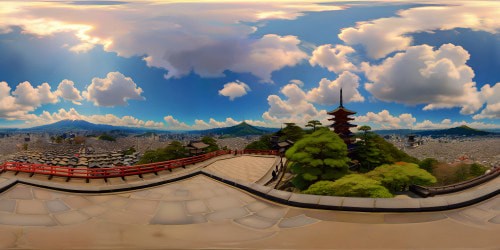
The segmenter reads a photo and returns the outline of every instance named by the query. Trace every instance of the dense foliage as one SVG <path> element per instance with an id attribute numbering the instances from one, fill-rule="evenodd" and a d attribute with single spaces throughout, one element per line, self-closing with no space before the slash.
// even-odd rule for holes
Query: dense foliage
<path id="1" fill-rule="evenodd" d="M 380 182 L 366 177 L 362 175 L 358 174 L 351 174 L 343 177 L 333 182 L 331 181 L 320 181 L 313 184 L 306 190 L 302 193 L 308 194 L 336 196 L 353 197 L 361 197 L 384 198 L 389 198 L 393 197 L 389 190 L 380 184 Z"/>
<path id="2" fill-rule="evenodd" d="M 369 172 L 365 174 L 369 178 L 380 181 L 383 186 L 384 186 L 392 192 L 406 191 L 409 186 L 413 184 L 420 185 L 430 185 L 436 182 L 436 178 L 425 170 L 421 169 L 418 165 L 411 163 L 400 162 L 391 165 L 387 164 L 380 166 Z"/>
<path id="3" fill-rule="evenodd" d="M 385 163 L 389 163 L 391 162 L 387 156 L 379 147 L 376 143 L 375 140 L 376 135 L 373 133 L 365 133 L 363 136 L 363 140 L 357 142 L 356 145 L 355 150 L 353 153 L 353 159 L 356 159 L 359 163 L 361 167 L 360 171 L 365 172 L 373 169 Z"/>
<path id="4" fill-rule="evenodd" d="M 442 163 L 438 163 L 433 169 L 433 174 L 437 179 L 436 185 L 440 186 L 453 184 L 465 181 L 479 176 L 485 173 L 488 168 L 477 163 L 469 164 L 458 164 L 460 165 Z"/>
<path id="5" fill-rule="evenodd" d="M 105 133 L 101 135 L 97 138 L 100 140 L 111 141 L 116 141 L 116 138 L 112 136 Z"/>
<path id="6" fill-rule="evenodd" d="M 312 121 L 308 121 L 308 123 L 304 126 L 313 128 L 313 132 L 316 131 L 316 128 L 321 126 L 323 124 L 320 121 L 316 120 L 310 120 Z"/>
<path id="7" fill-rule="evenodd" d="M 209 146 L 204 150 L 206 153 L 215 151 L 219 150 L 219 146 L 217 144 L 216 140 L 214 138 L 207 136 L 206 136 L 202 138 L 201 141 Z"/>
<path id="8" fill-rule="evenodd" d="M 347 146 L 339 136 L 326 128 L 321 128 L 311 134 L 306 135 L 295 143 L 291 148 L 287 150 L 286 155 L 287 159 L 291 162 L 290 168 L 292 172 L 297 175 L 291 180 L 292 184 L 299 189 L 303 190 L 313 183 L 320 180 L 334 180 L 340 178 L 346 174 L 348 170 L 348 163 L 350 160 L 347 156 Z"/>
<path id="9" fill-rule="evenodd" d="M 125 150 L 123 150 L 123 154 L 126 155 L 131 155 L 136 152 L 136 149 L 133 147 L 131 147 Z"/>
<path id="10" fill-rule="evenodd" d="M 303 129 L 298 126 L 294 123 L 286 123 L 286 127 L 279 131 L 280 139 L 281 141 L 286 140 L 290 140 L 295 142 L 299 140 L 303 137 L 305 133 Z"/>
<path id="11" fill-rule="evenodd" d="M 149 150 L 145 152 L 143 156 L 138 163 L 142 164 L 165 161 L 182 158 L 187 157 L 189 153 L 182 144 L 182 143 L 178 141 L 174 141 L 164 148 L 160 148 L 156 150 Z"/>
<path id="12" fill-rule="evenodd" d="M 438 162 L 436 159 L 432 158 L 427 158 L 421 161 L 420 161 L 418 165 L 423 169 L 432 174 L 434 172 L 434 168 L 437 166 Z"/>
<path id="13" fill-rule="evenodd" d="M 273 146 L 271 142 L 271 135 L 264 135 L 260 137 L 260 139 L 249 144 L 244 148 L 246 149 L 267 150 L 273 149 L 272 148 Z"/>

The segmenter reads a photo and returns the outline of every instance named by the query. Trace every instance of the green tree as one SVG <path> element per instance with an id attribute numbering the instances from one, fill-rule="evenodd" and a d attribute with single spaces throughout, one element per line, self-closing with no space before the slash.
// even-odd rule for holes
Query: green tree
<path id="1" fill-rule="evenodd" d="M 423 160 L 418 164 L 420 167 L 421 168 L 432 174 L 434 171 L 434 169 L 438 163 L 438 161 L 436 159 L 432 158 L 427 158 Z"/>
<path id="2" fill-rule="evenodd" d="M 246 149 L 267 150 L 268 150 L 272 149 L 271 136 L 272 135 L 262 135 L 259 140 L 253 142 L 249 144 L 244 148 Z"/>
<path id="3" fill-rule="evenodd" d="M 486 167 L 482 165 L 477 163 L 472 163 L 474 164 L 471 164 L 469 171 L 470 176 L 472 177 L 476 177 L 482 175 L 486 172 L 487 168 Z"/>
<path id="4" fill-rule="evenodd" d="M 105 133 L 101 135 L 97 138 L 100 140 L 111 141 L 117 141 L 115 140 L 117 139 L 112 136 Z"/>
<path id="5" fill-rule="evenodd" d="M 384 154 L 379 148 L 378 144 L 376 144 L 375 139 L 376 135 L 373 133 L 365 133 L 364 137 L 364 141 L 360 141 L 356 143 L 356 147 L 352 157 L 357 160 L 358 160 L 361 167 L 361 171 L 364 172 L 372 170 L 377 167 L 385 163 L 390 163 L 387 157 L 387 154 Z"/>
<path id="6" fill-rule="evenodd" d="M 381 185 L 382 184 L 378 181 L 371 179 L 359 174 L 351 174 L 343 177 L 333 182 L 329 181 L 320 181 L 313 184 L 306 190 L 302 193 L 308 194 L 323 195 L 335 196 L 354 197 L 390 198 L 394 196 L 388 191 L 388 189 Z"/>
<path id="7" fill-rule="evenodd" d="M 285 123 L 286 127 L 281 130 L 281 133 L 280 140 L 290 140 L 295 142 L 296 141 L 300 140 L 304 135 L 305 134 L 302 128 L 301 128 L 294 123 Z"/>
<path id="8" fill-rule="evenodd" d="M 217 144 L 216 140 L 214 138 L 207 136 L 206 136 L 202 138 L 201 141 L 206 144 L 210 146 L 204 149 L 206 153 L 215 151 L 219 150 L 219 146 Z"/>
<path id="9" fill-rule="evenodd" d="M 382 182 L 380 183 L 392 192 L 406 191 L 409 186 L 413 184 L 418 185 L 430 185 L 436 182 L 436 178 L 425 170 L 421 169 L 418 165 L 411 163 L 400 162 L 390 165 L 386 164 L 378 167 L 371 171 L 365 174 L 366 177 Z"/>
<path id="10" fill-rule="evenodd" d="M 367 132 L 371 130 L 371 127 L 366 125 L 362 125 L 364 126 L 360 126 L 358 129 L 359 131 L 363 131 L 364 133 L 364 140 L 366 144 L 367 136 Z"/>
<path id="11" fill-rule="evenodd" d="M 165 161 L 182 158 L 186 157 L 188 154 L 188 152 L 182 144 L 181 142 L 177 141 L 172 141 L 168 146 L 154 150 L 149 150 L 145 152 L 138 163 L 142 164 Z"/>
<path id="12" fill-rule="evenodd" d="M 320 121 L 316 120 L 310 120 L 312 121 L 308 121 L 308 123 L 304 126 L 308 127 L 312 127 L 313 128 L 313 132 L 317 130 L 315 129 L 323 124 Z"/>
<path id="13" fill-rule="evenodd" d="M 345 175 L 348 171 L 348 163 L 350 160 L 347 156 L 347 146 L 339 136 L 331 131 L 327 128 L 321 128 L 311 134 L 305 135 L 302 139 L 298 140 L 291 148 L 286 151 L 286 156 L 291 163 L 290 168 L 295 177 L 291 181 L 293 185 L 301 190 L 305 189 L 314 182 L 321 180 L 332 180 L 337 179 Z"/>
<path id="14" fill-rule="evenodd" d="M 378 149 L 381 151 L 382 155 L 384 155 L 386 163 L 402 162 L 406 162 L 418 164 L 420 162 L 417 158 L 410 156 L 404 152 L 395 147 L 392 143 L 388 142 L 383 138 L 380 136 L 376 134 L 371 132 L 369 135 L 374 137 L 368 139 L 371 139 L 376 144 Z"/>
<path id="15" fill-rule="evenodd" d="M 131 155 L 136 152 L 136 150 L 133 146 L 123 151 L 123 154 L 126 155 Z"/>

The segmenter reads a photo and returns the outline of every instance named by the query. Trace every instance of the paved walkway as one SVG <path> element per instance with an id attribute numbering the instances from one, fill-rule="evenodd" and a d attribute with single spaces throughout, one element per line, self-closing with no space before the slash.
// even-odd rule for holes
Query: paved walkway
<path id="1" fill-rule="evenodd" d="M 0 195 L 0 248 L 101 249 L 146 248 L 150 249 L 179 248 L 246 248 L 301 249 L 320 248 L 324 249 L 341 248 L 459 248 L 487 248 L 494 249 L 500 245 L 500 196 L 468 208 L 443 212 L 423 213 L 359 213 L 315 210 L 289 207 L 268 202 L 203 176 L 198 176 L 183 181 L 139 191 L 105 195 L 83 195 L 58 192 L 18 184 Z"/>
<path id="2" fill-rule="evenodd" d="M 213 173 L 222 177 L 226 177 L 251 183 L 256 182 L 266 175 L 269 171 L 275 167 L 280 158 L 273 156 L 268 157 L 260 156 L 240 156 L 238 157 L 232 158 L 218 161 L 211 164 L 205 168 L 207 170 L 213 172 Z"/>

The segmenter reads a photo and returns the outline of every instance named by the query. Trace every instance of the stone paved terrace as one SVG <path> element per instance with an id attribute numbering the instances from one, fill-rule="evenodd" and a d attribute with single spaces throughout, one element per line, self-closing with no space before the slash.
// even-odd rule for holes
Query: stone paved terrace
<path id="1" fill-rule="evenodd" d="M 220 176 L 234 179 L 246 182 L 257 182 L 262 178 L 278 164 L 280 158 L 273 156 L 262 156 L 258 157 L 254 156 L 247 156 L 245 155 L 229 159 L 221 160 L 213 163 L 206 167 L 205 169 L 216 174 Z"/>
<path id="2" fill-rule="evenodd" d="M 192 249 L 206 248 L 227 249 L 289 249 L 376 248 L 380 249 L 399 248 L 433 248 L 438 249 L 465 248 L 496 249 L 500 242 L 500 199 L 498 195 L 486 201 L 462 208 L 437 212 L 375 213 L 332 211 L 293 207 L 271 202 L 202 175 L 198 175 L 181 181 L 138 190 L 108 194 L 83 194 L 67 193 L 19 184 L 0 194 L 0 248 L 22 249 L 29 248 L 68 249 L 145 249 L 185 248 Z M 55 179 L 49 182 L 45 178 L 41 183 L 78 188 L 84 187 L 102 189 L 153 182 L 197 172 L 202 169 L 234 181 L 249 182 L 237 179 L 246 175 L 245 171 L 254 169 L 261 177 L 266 168 L 245 168 L 242 163 L 266 158 L 245 156 L 225 156 L 181 169 L 150 176 L 127 178 L 125 183 L 113 183 L 119 179 L 106 183 L 85 183 Z M 266 187 L 254 183 L 249 186 L 278 197 L 291 196 L 285 192 L 265 191 Z M 364 199 L 344 198 L 341 205 L 360 203 Z M 313 198 L 310 202 L 318 202 L 317 197 L 293 195 L 289 199 L 296 197 L 303 201 Z M 4 173 L 0 178 L 0 185 L 15 179 Z M 333 197 L 323 197 L 318 201 L 334 203 L 341 201 Z M 498 178 L 483 189 L 498 188 Z M 433 200 L 439 204 L 448 200 L 453 201 L 456 197 Z M 241 168 L 229 171 L 228 161 Z M 391 206 L 390 201 L 376 200 L 376 204 L 384 202 Z M 263 161 L 265 165 L 273 167 L 274 163 Z M 32 178 L 15 176 L 26 180 Z"/>
<path id="3" fill-rule="evenodd" d="M 19 184 L 0 195 L 0 248 L 22 249 L 29 248 L 64 249 L 117 249 L 146 248 L 151 249 L 180 248 L 253 249 L 257 248 L 290 249 L 377 248 L 381 249 L 396 248 L 465 248 L 496 249 L 500 244 L 500 196 L 467 208 L 440 212 L 416 213 L 364 213 L 329 211 L 289 207 L 269 202 L 203 176 L 197 176 L 186 180 L 143 190 L 104 195 L 89 195 L 65 193 Z"/>

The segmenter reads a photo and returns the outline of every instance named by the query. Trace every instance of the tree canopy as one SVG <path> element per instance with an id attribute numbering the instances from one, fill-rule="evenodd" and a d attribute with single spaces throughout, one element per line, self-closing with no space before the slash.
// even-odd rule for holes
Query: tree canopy
<path id="1" fill-rule="evenodd" d="M 297 141 L 303 137 L 305 133 L 304 133 L 303 129 L 298 126 L 294 123 L 285 123 L 286 125 L 286 127 L 284 128 L 279 132 L 280 136 L 280 140 L 286 140 Z"/>
<path id="2" fill-rule="evenodd" d="M 272 135 L 262 135 L 259 140 L 253 142 L 249 144 L 244 148 L 246 149 L 267 150 L 268 150 L 272 149 L 271 136 Z"/>
<path id="3" fill-rule="evenodd" d="M 165 161 L 182 158 L 187 157 L 188 152 L 182 144 L 181 142 L 177 141 L 172 141 L 169 145 L 163 148 L 160 148 L 156 150 L 150 150 L 146 151 L 138 163 L 139 164 L 144 164 L 148 163 Z"/>
<path id="4" fill-rule="evenodd" d="M 306 190 L 302 193 L 308 194 L 336 196 L 353 197 L 361 197 L 384 198 L 390 198 L 394 196 L 388 191 L 388 189 L 381 185 L 382 184 L 378 181 L 371 179 L 360 174 L 351 174 L 343 177 L 333 182 L 329 181 L 320 181 L 313 184 Z"/>
<path id="5" fill-rule="evenodd" d="M 347 173 L 350 160 L 347 156 L 347 147 L 343 140 L 336 134 L 326 128 L 321 128 L 311 134 L 306 135 L 295 143 L 291 148 L 286 151 L 286 156 L 291 163 L 290 167 L 292 172 L 297 175 L 291 180 L 294 186 L 302 190 L 306 189 L 311 184 L 320 180 L 332 180 L 337 179 L 343 176 Z"/>
<path id="6" fill-rule="evenodd" d="M 206 136 L 202 138 L 201 141 L 206 144 L 209 145 L 205 150 L 206 153 L 215 151 L 219 150 L 219 146 L 217 144 L 216 140 L 214 138 L 207 136 Z"/>
<path id="7" fill-rule="evenodd" d="M 304 126 L 308 127 L 312 127 L 314 132 L 315 131 L 317 130 L 315 129 L 323 124 L 318 120 L 311 120 Z"/>
<path id="8" fill-rule="evenodd" d="M 371 171 L 365 174 L 365 176 L 378 181 L 384 186 L 392 192 L 406 191 L 409 186 L 413 184 L 418 185 L 430 185 L 436 182 L 436 178 L 425 170 L 420 168 L 418 165 L 412 163 L 398 162 L 391 165 L 386 164 L 378 167 Z"/>

